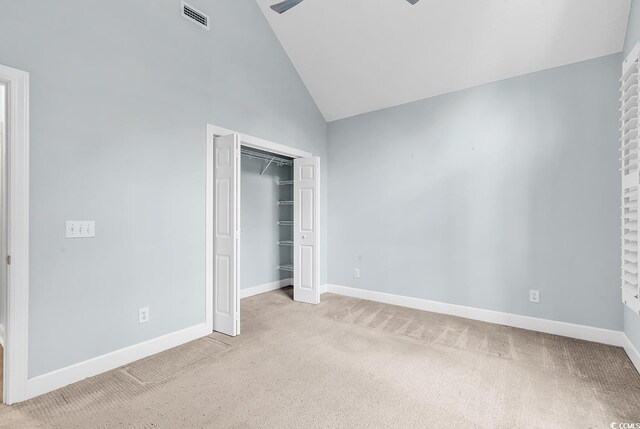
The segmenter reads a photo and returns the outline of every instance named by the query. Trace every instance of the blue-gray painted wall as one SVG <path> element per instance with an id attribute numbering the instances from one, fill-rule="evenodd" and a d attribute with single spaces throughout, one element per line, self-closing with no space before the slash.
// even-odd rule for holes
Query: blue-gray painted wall
<path id="1" fill-rule="evenodd" d="M 306 150 L 326 159 L 326 124 L 255 1 L 193 0 L 189 2 L 212 17 L 212 31 L 208 32 L 181 17 L 179 0 L 128 1 L 62 0 L 53 2 L 0 0 L 0 63 L 30 72 L 31 93 L 30 258 L 29 376 L 32 377 L 159 336 L 204 322 L 205 226 L 205 150 L 207 122 Z M 65 240 L 65 220 L 96 220 L 96 239 Z M 138 307 L 150 306 L 150 323 L 138 324 Z M 323 196 L 326 221 L 326 191 Z"/>
<path id="2" fill-rule="evenodd" d="M 621 56 L 617 54 L 507 80 L 330 123 L 329 128 L 329 152 L 331 203 L 329 230 L 329 283 L 499 311 L 618 330 L 623 328 L 619 283 L 619 244 L 618 85 Z M 540 290 L 540 304 L 529 303 L 529 289 Z M 360 279 L 353 278 L 354 267 L 362 270 Z"/>
<path id="3" fill-rule="evenodd" d="M 634 0 L 632 2 L 624 48 L 625 57 L 640 39 L 640 1 Z M 633 312 L 627 307 L 625 305 L 624 314 L 624 329 L 627 336 L 637 349 L 640 350 L 640 315 Z"/>

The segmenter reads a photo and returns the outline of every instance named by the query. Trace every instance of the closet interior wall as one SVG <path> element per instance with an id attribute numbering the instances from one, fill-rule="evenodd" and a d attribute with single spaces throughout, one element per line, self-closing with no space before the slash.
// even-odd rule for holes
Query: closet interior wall
<path id="1" fill-rule="evenodd" d="M 286 222 L 293 219 L 293 205 L 286 203 L 293 200 L 293 186 L 285 184 L 293 179 L 293 166 L 271 164 L 265 169 L 267 162 L 242 155 L 241 161 L 241 241 L 240 245 L 241 263 L 240 288 L 245 289 L 294 277 L 292 271 L 280 269 L 293 263 L 292 249 L 293 227 Z"/>

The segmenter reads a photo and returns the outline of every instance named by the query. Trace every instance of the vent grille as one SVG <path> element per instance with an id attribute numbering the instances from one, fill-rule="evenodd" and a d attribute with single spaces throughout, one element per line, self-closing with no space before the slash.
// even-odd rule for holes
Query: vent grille
<path id="1" fill-rule="evenodd" d="M 210 26 L 209 25 L 209 16 L 205 14 L 183 1 L 182 4 L 182 16 L 187 19 L 209 30 Z"/>

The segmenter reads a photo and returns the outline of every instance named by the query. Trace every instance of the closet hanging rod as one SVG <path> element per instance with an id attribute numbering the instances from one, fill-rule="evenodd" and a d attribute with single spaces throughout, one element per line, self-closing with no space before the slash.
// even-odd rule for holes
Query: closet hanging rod
<path id="1" fill-rule="evenodd" d="M 266 162 L 273 163 L 279 166 L 293 166 L 293 160 L 281 157 L 276 155 L 272 155 L 259 152 L 253 151 L 249 149 L 241 148 L 241 154 L 248 157 L 261 160 Z"/>

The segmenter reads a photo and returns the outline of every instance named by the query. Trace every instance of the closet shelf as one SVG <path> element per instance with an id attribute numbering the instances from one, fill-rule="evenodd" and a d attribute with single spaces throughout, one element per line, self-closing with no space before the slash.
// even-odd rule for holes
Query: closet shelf
<path id="1" fill-rule="evenodd" d="M 286 180 L 284 181 L 279 181 L 277 182 L 278 186 L 293 185 L 294 181 L 292 180 Z"/>
<path id="2" fill-rule="evenodd" d="M 293 226 L 294 224 L 294 222 L 292 221 L 278 221 L 278 225 L 283 226 Z"/>
<path id="3" fill-rule="evenodd" d="M 283 241 L 278 241 L 278 245 L 281 246 L 293 246 L 294 242 L 289 240 L 281 240 Z"/>
<path id="4" fill-rule="evenodd" d="M 293 166 L 293 160 L 278 156 L 260 152 L 252 150 L 245 148 L 241 148 L 241 154 L 250 158 L 257 159 L 261 160 L 266 162 L 273 163 L 279 166 Z"/>
<path id="5" fill-rule="evenodd" d="M 294 204 L 294 201 L 278 201 L 278 205 L 281 206 L 289 206 Z"/>
<path id="6" fill-rule="evenodd" d="M 294 267 L 292 264 L 289 264 L 285 265 L 280 265 L 276 268 L 278 268 L 278 270 L 285 271 L 293 272 L 294 271 Z"/>

